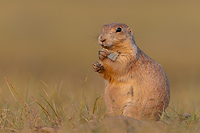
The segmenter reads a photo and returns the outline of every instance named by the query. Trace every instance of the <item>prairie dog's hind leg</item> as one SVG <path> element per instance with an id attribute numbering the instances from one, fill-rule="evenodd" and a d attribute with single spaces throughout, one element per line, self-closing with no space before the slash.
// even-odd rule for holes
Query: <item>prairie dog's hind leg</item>
<path id="1" fill-rule="evenodd" d="M 127 103 L 124 107 L 123 111 L 123 115 L 126 116 L 132 117 L 136 119 L 140 120 L 140 110 L 137 108 L 138 104 L 137 103 L 133 104 L 134 103 L 131 102 Z"/>
<path id="2" fill-rule="evenodd" d="M 158 110 L 154 108 L 157 108 L 153 106 L 150 108 L 143 108 L 139 107 L 141 106 L 139 103 L 135 102 L 134 104 L 132 103 L 129 104 L 129 103 L 125 105 L 123 112 L 123 115 L 126 116 L 132 117 L 139 120 L 154 120 L 158 121 L 160 118 L 161 112 L 157 111 Z"/>

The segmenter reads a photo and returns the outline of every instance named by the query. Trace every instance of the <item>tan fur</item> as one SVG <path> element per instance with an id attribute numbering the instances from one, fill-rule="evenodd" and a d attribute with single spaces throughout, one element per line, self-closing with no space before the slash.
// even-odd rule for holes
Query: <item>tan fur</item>
<path id="1" fill-rule="evenodd" d="M 135 43 L 133 36 L 132 30 L 126 24 L 118 23 L 111 23 L 103 26 L 102 32 L 99 36 L 99 44 L 104 48 L 99 51 L 99 56 L 100 62 L 93 63 L 93 67 L 95 71 L 99 73 L 106 81 L 105 96 L 104 94 L 107 112 L 112 115 L 121 115 L 128 116 L 132 117 L 136 119 L 155 120 L 159 120 L 162 113 L 165 110 L 169 103 L 170 95 L 170 89 L 167 77 L 162 67 L 162 66 L 145 54 L 139 48 Z M 121 28 L 121 31 L 116 32 L 118 28 Z"/>

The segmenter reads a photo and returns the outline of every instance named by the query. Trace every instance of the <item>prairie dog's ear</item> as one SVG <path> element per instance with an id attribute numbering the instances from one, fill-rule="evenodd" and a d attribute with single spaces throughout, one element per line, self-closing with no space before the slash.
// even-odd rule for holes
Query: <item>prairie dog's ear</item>
<path id="1" fill-rule="evenodd" d="M 129 34 L 133 36 L 133 33 L 131 28 L 129 26 L 128 29 L 127 29 L 129 33 Z"/>

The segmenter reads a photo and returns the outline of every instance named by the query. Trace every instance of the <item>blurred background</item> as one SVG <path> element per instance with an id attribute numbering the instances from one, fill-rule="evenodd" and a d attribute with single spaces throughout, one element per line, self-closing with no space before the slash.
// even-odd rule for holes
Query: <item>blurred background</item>
<path id="1" fill-rule="evenodd" d="M 25 95 L 28 89 L 29 95 L 43 93 L 43 90 L 53 94 L 52 90 L 61 89 L 63 96 L 74 91 L 74 95 L 79 92 L 84 83 L 88 89 L 87 95 L 99 96 L 103 92 L 104 82 L 92 69 L 92 62 L 98 61 L 98 52 L 101 48 L 97 42 L 97 38 L 101 31 L 101 27 L 105 24 L 116 22 L 125 23 L 131 27 L 134 32 L 134 36 L 136 43 L 144 52 L 162 65 L 167 74 L 171 88 L 171 106 L 182 107 L 189 107 L 188 111 L 193 107 L 198 109 L 200 102 L 199 94 L 200 94 L 200 37 L 200 7 L 199 9 L 200 1 L 196 0 L 189 1 L 189 0 L 182 1 L 178 0 L 170 1 L 161 1 L 157 0 L 151 1 L 143 0 L 139 1 L 133 0 L 115 0 L 115 2 L 106 0 L 89 0 L 77 1 L 68 0 L 64 1 L 1 1 L 0 4 L 0 99 L 0 103 L 12 103 L 13 99 L 4 78 L 4 74 L 21 95 Z"/>

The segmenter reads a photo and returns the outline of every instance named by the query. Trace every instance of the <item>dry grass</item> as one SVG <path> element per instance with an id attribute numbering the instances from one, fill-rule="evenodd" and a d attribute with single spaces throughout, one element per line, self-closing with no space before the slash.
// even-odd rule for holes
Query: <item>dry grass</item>
<path id="1" fill-rule="evenodd" d="M 41 81 L 43 88 L 39 93 L 39 95 L 35 93 L 34 94 L 27 92 L 20 95 L 17 90 L 6 77 L 4 77 L 8 87 L 3 89 L 9 89 L 10 93 L 10 97 L 12 97 L 12 104 L 1 101 L 0 122 L 1 132 L 43 131 L 46 132 L 113 132 L 133 132 L 131 131 L 140 132 L 196 132 L 200 131 L 200 122 L 199 117 L 200 109 L 198 109 L 198 103 L 192 103 L 192 98 L 189 105 L 184 103 L 179 103 L 177 96 L 184 102 L 190 94 L 185 94 L 184 95 L 184 91 L 177 90 L 177 92 L 173 92 L 170 104 L 167 110 L 162 114 L 160 122 L 139 122 L 129 118 L 123 117 L 108 117 L 105 111 L 105 107 L 102 95 L 103 90 L 97 93 L 96 90 L 100 89 L 94 85 L 92 88 L 87 80 L 88 76 L 83 81 L 79 89 L 79 94 L 76 90 L 68 88 L 63 88 L 61 83 L 59 88 L 49 88 L 48 84 L 44 83 L 44 81 Z M 47 89 L 44 88 L 51 89 L 50 94 Z M 191 90 L 191 93 L 196 93 Z M 51 91 L 55 90 L 52 94 L 51 92 Z M 179 107 L 179 104 L 183 105 Z M 67 92 L 64 90 L 68 89 Z"/>

